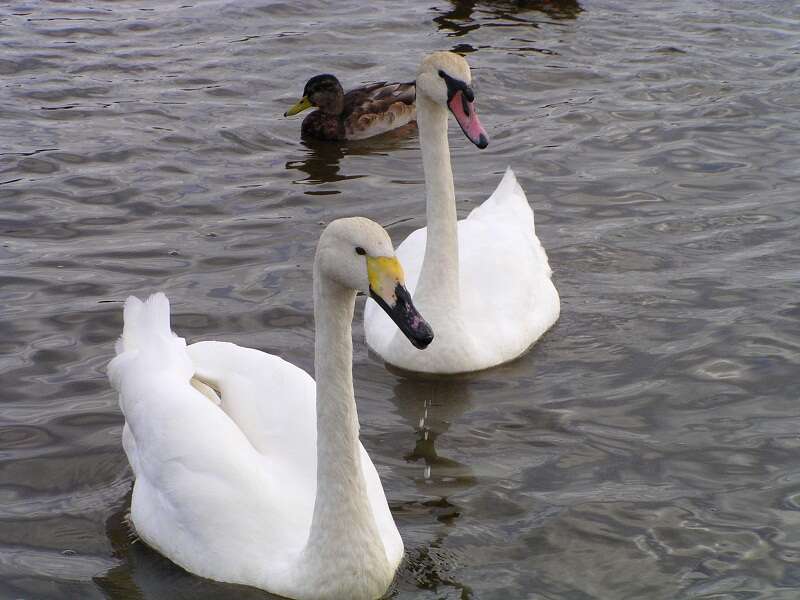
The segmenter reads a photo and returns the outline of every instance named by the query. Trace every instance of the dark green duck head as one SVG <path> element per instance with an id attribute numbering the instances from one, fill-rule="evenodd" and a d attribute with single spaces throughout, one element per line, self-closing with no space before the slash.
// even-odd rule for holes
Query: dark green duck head
<path id="1" fill-rule="evenodd" d="M 284 113 L 284 116 L 292 116 L 312 107 L 316 107 L 325 114 L 338 115 L 344 110 L 344 92 L 339 80 L 332 74 L 323 74 L 312 77 L 306 84 L 303 93 L 303 97 L 294 105 Z"/>

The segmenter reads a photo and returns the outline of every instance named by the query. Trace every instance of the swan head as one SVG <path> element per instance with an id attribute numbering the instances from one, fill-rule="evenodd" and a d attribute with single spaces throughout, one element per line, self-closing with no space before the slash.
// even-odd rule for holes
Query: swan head
<path id="1" fill-rule="evenodd" d="M 339 80 L 332 74 L 320 74 L 309 79 L 305 85 L 302 98 L 283 114 L 286 116 L 292 116 L 312 107 L 317 107 L 323 112 L 336 115 L 340 114 L 344 107 L 344 92 Z"/>
<path id="2" fill-rule="evenodd" d="M 426 348 L 433 340 L 433 332 L 430 326 L 417 311 L 405 286 L 404 272 L 395 254 L 390 237 L 383 227 L 371 220 L 359 217 L 337 219 L 328 225 L 321 235 L 316 254 L 316 268 L 319 274 L 327 277 L 340 285 L 369 295 L 384 310 L 413 345 L 420 349 Z"/>
<path id="3" fill-rule="evenodd" d="M 475 96 L 472 88 L 470 67 L 464 58 L 452 52 L 435 52 L 424 57 L 418 72 L 416 82 L 417 93 L 426 97 L 433 102 L 447 107 L 453 115 L 467 138 L 479 148 L 484 149 L 488 144 L 488 135 L 479 120 L 474 103 Z"/>

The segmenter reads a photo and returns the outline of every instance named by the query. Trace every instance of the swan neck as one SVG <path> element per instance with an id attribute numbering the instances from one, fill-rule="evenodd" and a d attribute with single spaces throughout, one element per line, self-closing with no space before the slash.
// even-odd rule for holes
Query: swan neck
<path id="1" fill-rule="evenodd" d="M 314 282 L 316 410 L 317 414 L 317 489 L 310 533 L 304 552 L 310 564 L 338 564 L 344 569 L 349 555 L 341 551 L 342 546 L 361 549 L 353 560 L 365 561 L 372 552 L 375 560 L 386 560 L 369 500 L 361 462 L 358 418 L 352 379 L 352 323 L 355 300 L 355 291 L 342 286 L 321 274 L 315 264 Z"/>
<path id="2" fill-rule="evenodd" d="M 435 297 L 437 303 L 445 303 L 451 309 L 456 307 L 459 301 L 459 288 L 457 218 L 448 136 L 448 110 L 420 94 L 417 100 L 417 116 L 425 179 L 427 207 L 427 242 L 419 280 L 415 292 L 415 300 Z"/>
<path id="3" fill-rule="evenodd" d="M 335 462 L 347 463 L 350 467 L 354 465 L 358 441 L 358 420 L 352 378 L 352 322 L 356 293 L 316 273 L 314 279 L 315 358 L 316 399 L 318 440 L 317 447 L 319 460 L 322 451 L 339 459 Z M 317 473 L 325 473 L 325 468 L 320 468 Z"/>

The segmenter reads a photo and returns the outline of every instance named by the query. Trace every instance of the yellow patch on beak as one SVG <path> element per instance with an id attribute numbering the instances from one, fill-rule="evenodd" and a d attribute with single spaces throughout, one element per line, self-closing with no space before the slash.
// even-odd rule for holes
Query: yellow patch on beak
<path id="1" fill-rule="evenodd" d="M 399 284 L 404 285 L 404 273 L 401 265 L 396 257 L 374 257 L 366 256 L 368 277 L 371 290 L 382 298 L 385 302 L 394 304 L 395 287 Z"/>
<path id="2" fill-rule="evenodd" d="M 284 114 L 284 116 L 292 116 L 297 114 L 313 106 L 307 96 L 305 96 L 295 104 L 288 110 Z"/>

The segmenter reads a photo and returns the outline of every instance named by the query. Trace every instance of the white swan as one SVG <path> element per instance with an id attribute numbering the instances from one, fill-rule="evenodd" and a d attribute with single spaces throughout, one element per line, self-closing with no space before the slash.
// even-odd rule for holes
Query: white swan
<path id="1" fill-rule="evenodd" d="M 560 308 L 559 296 L 552 282 L 547 256 L 535 233 L 533 212 L 510 167 L 492 196 L 461 221 L 457 220 L 447 129 L 449 108 L 468 138 L 482 149 L 489 142 L 476 114 L 469 66 L 463 58 L 451 52 L 436 52 L 422 61 L 417 78 L 417 117 L 427 193 L 427 227 L 415 231 L 397 247 L 397 256 L 405 266 L 414 301 L 436 332 L 436 338 L 425 354 L 407 346 L 373 302 L 368 301 L 365 310 L 365 332 L 368 345 L 389 363 L 410 371 L 437 373 L 454 373 L 480 370 L 512 360 L 525 352 L 558 319 Z"/>
<path id="2" fill-rule="evenodd" d="M 186 570 L 211 579 L 255 586 L 283 596 L 302 599 L 374 599 L 385 593 L 403 556 L 403 543 L 391 515 L 376 469 L 359 441 L 359 427 L 352 380 L 351 326 L 357 289 L 373 295 L 392 316 L 411 341 L 422 349 L 432 340 L 432 332 L 411 303 L 389 236 L 379 225 L 365 218 L 334 220 L 321 235 L 314 264 L 315 366 L 317 383 L 302 370 L 276 356 L 224 342 L 201 342 L 188 346 L 170 331 L 168 299 L 159 292 L 144 303 L 131 296 L 125 304 L 123 334 L 108 371 L 125 417 L 123 443 L 135 477 L 131 509 L 132 522 L 141 539 Z"/>

